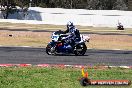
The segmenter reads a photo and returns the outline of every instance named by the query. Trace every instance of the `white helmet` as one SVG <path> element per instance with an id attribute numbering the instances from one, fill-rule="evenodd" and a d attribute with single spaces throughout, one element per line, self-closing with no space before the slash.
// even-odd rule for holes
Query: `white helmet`
<path id="1" fill-rule="evenodd" d="M 74 27 L 73 22 L 69 21 L 67 24 L 67 28 L 70 29 L 73 27 Z"/>

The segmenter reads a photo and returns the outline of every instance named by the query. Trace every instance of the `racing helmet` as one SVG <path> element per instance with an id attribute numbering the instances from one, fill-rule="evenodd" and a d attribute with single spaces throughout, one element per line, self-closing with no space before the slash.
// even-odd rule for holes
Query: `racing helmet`
<path id="1" fill-rule="evenodd" d="M 67 24 L 67 29 L 70 29 L 74 27 L 73 22 L 69 21 Z"/>

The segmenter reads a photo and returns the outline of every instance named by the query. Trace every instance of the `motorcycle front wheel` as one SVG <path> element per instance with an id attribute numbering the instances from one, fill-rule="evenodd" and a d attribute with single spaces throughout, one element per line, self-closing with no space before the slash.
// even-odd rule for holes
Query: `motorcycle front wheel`
<path id="1" fill-rule="evenodd" d="M 80 44 L 74 47 L 74 54 L 77 56 L 81 56 L 85 54 L 87 49 L 87 45 L 86 47 L 85 43 L 81 44 Z"/>
<path id="2" fill-rule="evenodd" d="M 55 51 L 55 47 L 54 47 L 49 44 L 48 44 L 46 48 L 46 53 L 49 55 L 55 55 L 56 54 Z"/>

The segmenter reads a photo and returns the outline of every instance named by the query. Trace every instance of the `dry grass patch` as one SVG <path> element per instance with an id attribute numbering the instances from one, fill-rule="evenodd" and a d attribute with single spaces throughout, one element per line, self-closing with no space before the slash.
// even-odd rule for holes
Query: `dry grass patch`
<path id="1" fill-rule="evenodd" d="M 0 34 L 0 38 L 1 36 L 0 41 L 0 45 L 13 46 L 28 46 L 41 47 L 45 47 L 45 46 L 50 40 L 50 33 L 42 32 L 21 32 L 13 31 L 15 32 L 6 31 L 2 31 Z M 11 35 L 13 36 L 8 36 Z"/>
<path id="2" fill-rule="evenodd" d="M 46 45 L 51 41 L 50 37 L 51 39 L 51 32 L 36 32 L 26 31 L 28 32 L 21 31 L 23 32 L 17 31 L 1 31 L 0 34 L 0 45 L 13 46 L 24 46 L 41 47 L 46 47 Z M 89 44 L 88 42 L 87 44 L 88 48 L 103 49 L 117 49 L 132 50 L 132 37 L 128 35 L 102 35 L 94 34 L 90 34 L 91 39 Z M 8 36 L 11 35 L 13 36 Z"/>
<path id="3" fill-rule="evenodd" d="M 18 23 L 14 23 L 2 22 L 4 23 L 0 23 L 0 28 L 11 29 L 19 29 L 17 30 L 22 29 L 35 30 L 39 29 L 40 30 L 52 29 L 56 30 L 57 29 L 63 29 L 66 27 L 63 25 L 54 25 L 40 24 L 30 24 Z"/>
<path id="4" fill-rule="evenodd" d="M 90 34 L 91 39 L 89 44 L 88 42 L 87 44 L 88 48 L 103 49 L 119 49 L 132 50 L 132 36 L 128 35 L 127 34 L 132 34 L 132 29 L 118 30 L 115 29 L 117 28 L 109 28 L 107 27 L 103 28 L 99 27 L 95 27 L 81 26 L 77 25 L 77 27 L 81 32 L 85 32 L 100 33 L 98 34 Z M 25 46 L 40 47 L 44 47 L 46 46 L 49 41 L 50 43 L 51 32 L 40 32 L 22 31 L 8 31 L 0 30 L 0 45 L 13 46 Z M 66 26 L 64 25 L 45 25 L 47 24 L 41 25 L 43 24 L 37 25 L 28 24 L 8 23 L 0 23 L 0 28 L 5 29 L 11 30 L 13 29 L 20 30 L 18 29 L 35 30 L 46 30 L 51 31 L 62 30 L 66 29 Z M 121 34 L 125 34 L 127 35 L 99 35 L 103 33 L 112 33 Z M 13 36 L 8 36 L 11 35 Z"/>
<path id="5" fill-rule="evenodd" d="M 97 49 L 95 48 L 100 49 L 119 49 L 132 50 L 132 43 L 131 39 L 132 41 L 132 37 L 127 35 L 102 35 L 92 34 L 91 36 L 91 40 L 89 44 L 89 47 L 93 48 Z"/>
<path id="6" fill-rule="evenodd" d="M 31 24 L 17 23 L 2 22 L 0 22 L 0 28 L 8 29 L 12 30 L 13 29 L 17 29 L 17 30 L 21 29 L 32 30 L 49 30 L 53 31 L 60 30 L 65 30 L 66 29 L 66 25 L 58 25 L 44 24 Z M 77 28 L 82 32 L 87 32 L 102 33 L 117 33 L 121 34 L 119 33 L 124 34 L 132 34 L 132 28 L 125 28 L 125 30 L 116 30 L 116 27 L 111 28 L 109 27 L 99 27 L 85 26 L 76 25 Z"/>

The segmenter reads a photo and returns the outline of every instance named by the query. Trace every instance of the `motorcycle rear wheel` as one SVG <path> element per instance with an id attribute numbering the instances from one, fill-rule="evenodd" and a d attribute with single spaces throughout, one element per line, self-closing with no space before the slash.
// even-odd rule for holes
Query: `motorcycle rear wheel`
<path id="1" fill-rule="evenodd" d="M 84 44 L 80 44 L 76 46 L 75 45 L 75 49 L 74 54 L 77 56 L 81 56 L 85 54 L 87 49 L 87 46 L 85 44 L 84 42 Z"/>

